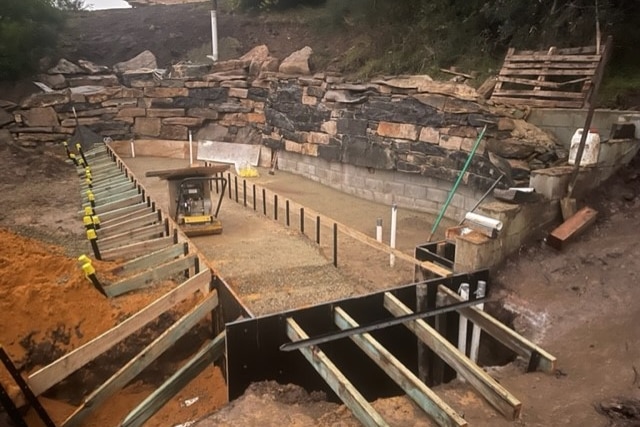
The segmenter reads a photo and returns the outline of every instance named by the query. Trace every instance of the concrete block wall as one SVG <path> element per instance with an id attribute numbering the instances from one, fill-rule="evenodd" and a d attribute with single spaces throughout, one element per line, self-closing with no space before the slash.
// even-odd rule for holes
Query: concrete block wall
<path id="1" fill-rule="evenodd" d="M 393 171 L 379 170 L 340 163 L 330 162 L 321 158 L 305 156 L 297 153 L 284 152 L 279 154 L 278 165 L 280 169 L 294 173 L 352 195 L 387 205 L 395 203 L 400 207 L 407 208 L 437 214 L 443 206 L 454 183 L 445 180 Z M 465 213 L 469 211 L 481 197 L 483 192 L 468 186 L 461 185 L 455 194 L 446 212 L 446 217 L 456 220 L 464 217 Z"/>

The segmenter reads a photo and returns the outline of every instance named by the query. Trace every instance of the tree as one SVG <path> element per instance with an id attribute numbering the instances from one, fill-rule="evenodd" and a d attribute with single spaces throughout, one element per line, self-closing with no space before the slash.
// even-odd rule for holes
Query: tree
<path id="1" fill-rule="evenodd" d="M 56 44 L 58 32 L 62 27 L 64 19 L 63 11 L 80 9 L 84 7 L 84 0 L 3 0 L 3 5 L 0 11 L 0 80 L 12 80 L 31 73 L 36 69 L 39 59 L 54 50 Z"/>

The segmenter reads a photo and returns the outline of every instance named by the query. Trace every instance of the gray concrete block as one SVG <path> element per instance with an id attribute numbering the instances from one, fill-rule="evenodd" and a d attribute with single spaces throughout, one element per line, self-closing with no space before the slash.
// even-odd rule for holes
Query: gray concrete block
<path id="1" fill-rule="evenodd" d="M 427 199 L 427 189 L 424 185 L 408 184 L 404 184 L 405 192 L 404 191 L 405 196 L 415 199 Z"/>

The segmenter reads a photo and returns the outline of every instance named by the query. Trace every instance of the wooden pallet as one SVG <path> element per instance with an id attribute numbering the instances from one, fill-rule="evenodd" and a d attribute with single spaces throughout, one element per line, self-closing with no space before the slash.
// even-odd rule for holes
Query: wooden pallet
<path id="1" fill-rule="evenodd" d="M 595 46 L 560 49 L 552 46 L 548 51 L 516 51 L 513 47 L 508 50 L 503 66 L 497 78 L 497 82 L 491 100 L 497 102 L 511 104 L 523 104 L 536 107 L 559 108 L 582 108 L 586 106 L 595 76 L 603 69 L 600 64 L 604 55 L 604 48 L 597 53 Z"/>

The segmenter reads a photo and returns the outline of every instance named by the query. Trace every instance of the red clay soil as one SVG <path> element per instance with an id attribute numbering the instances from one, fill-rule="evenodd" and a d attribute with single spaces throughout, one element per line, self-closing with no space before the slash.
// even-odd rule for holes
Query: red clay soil
<path id="1" fill-rule="evenodd" d="M 76 259 L 64 255 L 64 248 L 21 236 L 5 229 L 0 229 L 0 322 L 0 341 L 16 365 L 25 373 L 32 372 L 103 333 L 167 292 L 175 284 L 167 282 L 149 289 L 112 299 L 104 298 L 84 276 Z M 152 419 L 148 425 L 169 425 L 205 415 L 226 402 L 226 389 L 222 387 L 214 388 L 211 384 L 225 384 L 220 369 L 211 366 Z M 99 427 L 113 424 L 113 420 L 121 419 L 142 400 L 154 390 L 156 385 L 137 380 L 104 404 L 84 425 Z M 41 397 L 41 401 L 56 423 L 60 423 L 74 411 L 76 406 L 64 401 Z M 0 380 L 14 398 L 21 400 L 18 390 L 4 369 L 0 369 Z M 168 362 L 171 366 L 164 366 L 160 376 L 168 376 L 180 366 L 180 360 Z M 113 267 L 113 263 L 93 261 L 98 275 Z M 187 301 L 177 308 L 178 313 L 185 311 L 194 303 Z M 38 425 L 35 414 L 29 413 L 29 425 Z M 199 397 L 196 403 L 186 407 L 184 400 Z"/>

